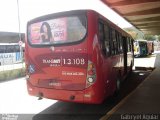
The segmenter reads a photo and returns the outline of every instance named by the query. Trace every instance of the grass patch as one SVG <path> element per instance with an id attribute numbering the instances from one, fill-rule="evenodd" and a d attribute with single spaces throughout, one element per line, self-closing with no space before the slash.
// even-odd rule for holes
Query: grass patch
<path id="1" fill-rule="evenodd" d="M 18 78 L 26 76 L 25 75 L 25 68 L 19 68 L 21 69 L 16 69 L 4 71 L 0 71 L 0 82 L 5 81 L 12 80 Z"/>

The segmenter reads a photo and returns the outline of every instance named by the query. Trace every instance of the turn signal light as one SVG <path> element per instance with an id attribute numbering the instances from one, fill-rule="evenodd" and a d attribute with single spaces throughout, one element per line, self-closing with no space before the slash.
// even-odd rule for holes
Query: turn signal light
<path id="1" fill-rule="evenodd" d="M 87 75 L 86 84 L 86 88 L 90 86 L 95 83 L 96 79 L 96 69 L 94 63 L 90 61 L 88 61 Z"/>

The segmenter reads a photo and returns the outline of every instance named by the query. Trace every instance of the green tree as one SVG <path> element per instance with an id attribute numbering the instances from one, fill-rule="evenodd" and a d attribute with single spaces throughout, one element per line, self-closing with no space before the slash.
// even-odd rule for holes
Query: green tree
<path id="1" fill-rule="evenodd" d="M 131 27 L 129 28 L 128 28 L 123 29 L 133 37 L 133 39 L 143 39 L 143 33 L 136 29 L 137 28 Z"/>
<path id="2" fill-rule="evenodd" d="M 151 40 L 152 41 L 156 39 L 156 36 L 152 35 L 144 35 L 144 39 L 147 40 Z"/>
<path id="3" fill-rule="evenodd" d="M 160 42 L 160 35 L 158 35 L 157 38 Z"/>

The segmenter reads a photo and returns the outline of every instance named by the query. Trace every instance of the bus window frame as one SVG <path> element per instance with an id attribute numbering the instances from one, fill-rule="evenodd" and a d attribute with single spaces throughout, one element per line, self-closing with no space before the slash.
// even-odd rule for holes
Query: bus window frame
<path id="1" fill-rule="evenodd" d="M 123 50 L 123 39 L 122 34 L 119 34 L 120 46 L 120 53 L 121 55 L 124 51 Z"/>
<path id="2" fill-rule="evenodd" d="M 85 41 L 88 35 L 88 15 L 86 11 L 84 10 L 76 10 L 78 11 L 70 12 L 65 12 L 55 13 L 39 17 L 32 20 L 27 23 L 27 42 L 29 45 L 30 46 L 34 48 L 43 48 L 47 47 L 47 48 L 52 46 L 57 47 L 63 46 L 67 46 L 79 44 Z M 62 43 L 54 44 L 32 44 L 30 40 L 29 39 L 29 26 L 32 24 L 40 22 L 54 19 L 59 18 L 68 17 L 77 16 L 79 15 L 83 15 L 85 16 L 86 26 L 86 33 L 83 38 L 77 41 L 73 42 Z"/>
<path id="3" fill-rule="evenodd" d="M 101 50 L 100 51 L 102 52 L 103 56 L 107 58 L 111 56 L 111 46 L 110 33 L 110 26 L 106 23 L 108 22 L 106 22 L 102 19 L 99 18 L 98 21 L 98 34 L 99 42 L 100 46 L 105 45 L 103 47 L 105 48 L 105 52 L 102 48 L 100 48 Z M 104 41 L 100 40 L 100 36 L 99 25 L 102 24 L 103 26 L 103 40 Z M 108 43 L 109 50 L 107 53 L 105 42 L 106 40 L 108 41 L 109 45 Z M 108 36 L 109 34 L 108 39 L 106 37 L 106 33 L 105 28 L 107 26 L 109 31 L 108 32 Z"/>
<path id="4" fill-rule="evenodd" d="M 108 34 L 107 32 L 108 37 L 107 39 L 105 35 L 105 41 L 109 42 L 108 43 L 108 48 L 109 46 L 108 50 L 109 50 L 107 53 L 107 57 L 110 57 L 111 55 L 111 45 L 110 32 L 111 29 L 108 23 L 105 22 L 104 27 L 104 31 L 106 36 L 106 31 L 107 33 L 106 28 L 107 26 L 108 30 Z"/>
<path id="5" fill-rule="evenodd" d="M 137 44 L 136 41 L 134 43 L 133 40 L 134 42 L 133 38 L 129 37 L 126 37 L 124 36 L 126 40 L 126 45 L 127 43 L 126 47 L 127 46 L 126 48 L 127 52 L 133 52 L 134 51 L 133 48 L 134 50 L 133 46 L 135 46 L 132 44 Z"/>
<path id="6" fill-rule="evenodd" d="M 111 52 L 112 56 L 119 54 L 118 53 L 116 46 L 117 46 L 116 32 L 116 31 L 112 26 L 111 29 L 111 33 L 110 31 L 111 35 Z"/>

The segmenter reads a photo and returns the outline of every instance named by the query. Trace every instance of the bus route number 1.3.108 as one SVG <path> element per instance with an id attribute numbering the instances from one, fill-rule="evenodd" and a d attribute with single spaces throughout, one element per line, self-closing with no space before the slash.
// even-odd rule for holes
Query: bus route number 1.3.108
<path id="1" fill-rule="evenodd" d="M 66 65 L 64 64 L 71 65 L 84 65 L 85 63 L 85 59 L 83 58 L 78 58 L 74 59 L 63 59 L 63 64 Z"/>

